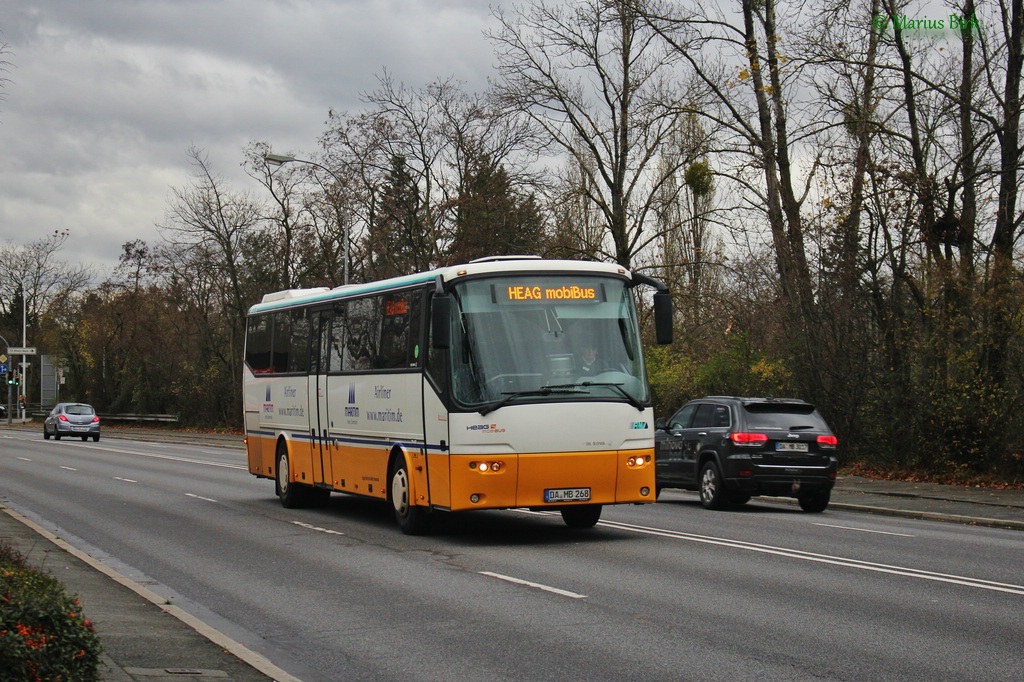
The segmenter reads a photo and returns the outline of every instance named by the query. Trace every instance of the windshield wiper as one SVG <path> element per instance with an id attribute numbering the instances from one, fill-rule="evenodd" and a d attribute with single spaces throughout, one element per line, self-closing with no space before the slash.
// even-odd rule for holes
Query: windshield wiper
<path id="1" fill-rule="evenodd" d="M 510 392 L 503 392 L 504 398 L 490 404 L 486 405 L 478 411 L 483 416 L 500 408 L 517 398 L 527 396 L 545 396 L 553 394 L 562 394 L 585 393 L 575 388 L 576 384 L 568 384 L 566 385 L 546 386 L 539 389 Z"/>
<path id="2" fill-rule="evenodd" d="M 642 412 L 645 406 L 638 399 L 623 388 L 621 383 L 601 382 L 595 382 L 585 381 L 574 385 L 588 387 L 592 386 L 603 387 L 609 387 L 614 389 L 627 400 L 630 404 Z"/>

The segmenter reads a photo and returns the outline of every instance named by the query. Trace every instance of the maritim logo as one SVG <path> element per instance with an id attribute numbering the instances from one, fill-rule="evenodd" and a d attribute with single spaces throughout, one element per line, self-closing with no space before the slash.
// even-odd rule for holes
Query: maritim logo
<path id="1" fill-rule="evenodd" d="M 262 411 L 264 416 L 272 416 L 274 413 L 274 405 L 271 399 L 271 386 L 269 383 L 266 387 L 265 400 L 262 407 Z"/>
<path id="2" fill-rule="evenodd" d="M 359 407 L 353 404 L 356 402 L 356 387 L 354 383 L 349 383 L 348 399 L 348 403 L 344 409 L 344 415 L 348 418 L 359 418 Z"/>

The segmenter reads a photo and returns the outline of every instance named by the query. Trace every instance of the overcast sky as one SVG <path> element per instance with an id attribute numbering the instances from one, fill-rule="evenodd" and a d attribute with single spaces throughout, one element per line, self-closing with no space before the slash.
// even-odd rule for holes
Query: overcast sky
<path id="1" fill-rule="evenodd" d="M 0 241 L 23 245 L 57 229 L 71 231 L 59 260 L 93 266 L 102 278 L 117 262 L 123 243 L 134 238 L 156 243 L 172 189 L 188 186 L 193 174 L 186 151 L 193 145 L 204 150 L 215 173 L 229 180 L 233 189 L 259 191 L 240 169 L 244 147 L 252 140 L 267 140 L 278 153 L 312 153 L 330 109 L 353 113 L 361 108 L 360 94 L 374 89 L 385 68 L 398 81 L 415 88 L 449 77 L 464 82 L 467 92 L 481 92 L 492 74 L 493 50 L 482 31 L 493 24 L 487 0 L 0 0 L 0 42 L 6 44 L 7 80 L 0 90 Z"/>

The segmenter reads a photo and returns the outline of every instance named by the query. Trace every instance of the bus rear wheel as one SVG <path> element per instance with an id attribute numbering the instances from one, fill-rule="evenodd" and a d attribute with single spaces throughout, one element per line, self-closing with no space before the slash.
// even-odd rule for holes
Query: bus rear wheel
<path id="1" fill-rule="evenodd" d="M 411 484 L 406 464 L 404 458 L 399 457 L 392 471 L 391 477 L 390 496 L 394 511 L 396 520 L 403 533 L 409 535 L 418 535 L 424 533 L 428 527 L 427 509 L 413 504 L 411 497 Z"/>
<path id="2" fill-rule="evenodd" d="M 598 504 L 594 505 L 585 505 L 561 508 L 561 513 L 563 520 L 568 527 L 581 529 L 586 528 L 590 528 L 596 525 L 600 518 L 602 510 L 602 505 Z"/>
<path id="3" fill-rule="evenodd" d="M 276 490 L 283 506 L 289 509 L 304 507 L 306 497 L 304 487 L 290 480 L 290 468 L 287 444 L 282 440 L 278 445 L 276 454 L 277 466 Z"/>

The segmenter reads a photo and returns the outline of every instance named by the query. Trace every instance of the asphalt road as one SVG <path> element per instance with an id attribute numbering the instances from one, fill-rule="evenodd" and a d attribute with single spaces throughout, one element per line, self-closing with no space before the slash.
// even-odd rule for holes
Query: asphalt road
<path id="1" fill-rule="evenodd" d="M 0 500 L 305 680 L 468 679 L 509 680 L 805 680 L 1020 680 L 1024 634 L 1024 536 L 1019 532 L 834 510 L 806 515 L 793 506 L 753 502 L 740 512 L 714 513 L 701 509 L 692 495 L 667 491 L 655 506 L 607 508 L 599 527 L 585 532 L 568 530 L 557 515 L 512 511 L 443 517 L 433 535 L 413 538 L 400 534 L 385 506 L 338 495 L 322 510 L 284 510 L 273 496 L 273 484 L 248 476 L 240 448 L 106 439 L 96 443 L 42 441 L 35 433 L 7 432 L 0 439 Z"/>

